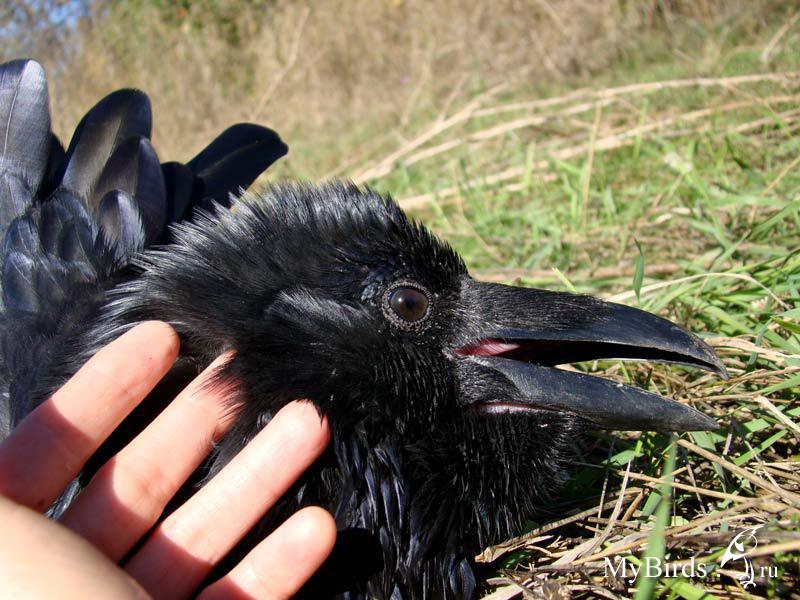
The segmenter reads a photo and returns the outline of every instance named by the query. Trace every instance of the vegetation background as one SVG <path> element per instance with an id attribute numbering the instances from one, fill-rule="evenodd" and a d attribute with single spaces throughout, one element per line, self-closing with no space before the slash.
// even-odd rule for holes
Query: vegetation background
<path id="1" fill-rule="evenodd" d="M 347 177 L 389 193 L 461 251 L 477 278 L 593 293 L 663 314 L 702 334 L 722 355 L 732 376 L 728 382 L 680 368 L 604 361 L 576 367 L 668 394 L 719 418 L 721 431 L 671 437 L 655 434 L 596 434 L 568 486 L 530 524 L 527 534 L 484 551 L 478 558 L 487 567 L 482 592 L 495 600 L 520 597 L 685 598 L 800 597 L 800 304 L 800 4 L 774 0 L 252 0 L 132 0 L 0 0 L 0 60 L 33 55 L 48 69 L 55 130 L 66 138 L 82 114 L 104 94 L 119 87 L 140 87 L 152 97 L 155 119 L 154 142 L 162 160 L 188 159 L 222 129 L 244 119 L 276 128 L 290 145 L 290 154 L 266 179 Z M 648 556 L 664 557 L 678 567 L 702 561 L 712 575 L 626 579 L 607 572 L 605 558 L 637 564 Z M 718 564 L 735 532 L 758 525 L 758 545 L 746 547 L 756 570 L 755 586 L 743 587 L 744 560 Z"/>

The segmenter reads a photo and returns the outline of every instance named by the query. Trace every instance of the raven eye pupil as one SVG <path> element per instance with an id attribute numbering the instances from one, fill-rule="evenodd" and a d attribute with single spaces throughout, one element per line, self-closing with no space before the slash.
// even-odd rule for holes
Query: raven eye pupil
<path id="1" fill-rule="evenodd" d="M 428 297 L 420 290 L 410 287 L 400 287 L 393 291 L 389 297 L 389 304 L 395 314 L 403 320 L 411 323 L 419 321 L 427 315 L 429 302 Z"/>

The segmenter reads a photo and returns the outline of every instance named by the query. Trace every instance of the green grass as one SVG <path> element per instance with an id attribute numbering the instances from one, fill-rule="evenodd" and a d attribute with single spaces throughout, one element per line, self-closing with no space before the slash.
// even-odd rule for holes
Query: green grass
<path id="1" fill-rule="evenodd" d="M 584 292 L 635 305 L 666 316 L 698 333 L 719 350 L 731 375 L 729 382 L 685 368 L 604 361 L 579 367 L 669 395 L 718 418 L 720 431 L 682 435 L 676 448 L 674 469 L 666 468 L 670 438 L 660 434 L 596 434 L 559 499 L 530 524 L 531 536 L 489 550 L 495 572 L 482 589 L 493 598 L 530 596 L 707 598 L 784 596 L 798 588 L 800 497 L 800 295 L 800 75 L 776 75 L 800 69 L 800 25 L 796 22 L 775 39 L 786 18 L 756 37 L 743 32 L 711 32 L 684 56 L 644 53 L 636 60 L 624 56 L 615 72 L 550 88 L 475 93 L 431 120 L 417 120 L 402 131 L 389 132 L 376 146 L 386 151 L 335 171 L 388 192 L 458 249 L 476 278 Z M 603 556 L 640 558 L 647 549 L 680 564 L 694 558 L 714 573 L 706 578 L 664 578 L 636 583 L 605 578 Z M 777 566 L 780 576 L 744 591 L 736 580 L 741 564 L 718 569 L 718 560 L 736 530 L 761 524 L 757 565 Z M 635 83 L 702 77 L 719 79 L 714 85 L 697 80 L 670 88 L 617 89 Z M 665 470 L 675 479 L 669 507 L 661 481 Z M 513 103 L 538 101 L 536 105 L 511 110 Z M 461 112 L 463 117 L 449 128 L 441 125 Z M 738 80 L 741 75 L 762 75 L 762 80 Z M 765 63 L 761 53 L 777 38 Z M 581 518 L 560 520 L 585 511 Z"/>

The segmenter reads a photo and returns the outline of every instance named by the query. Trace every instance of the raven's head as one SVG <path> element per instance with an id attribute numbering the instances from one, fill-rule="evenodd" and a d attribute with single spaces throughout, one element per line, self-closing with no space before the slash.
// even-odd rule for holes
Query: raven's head
<path id="1" fill-rule="evenodd" d="M 330 419 L 334 433 L 329 471 L 305 489 L 306 501 L 327 501 L 342 525 L 379 532 L 387 566 L 413 582 L 426 577 L 422 571 L 412 578 L 414 567 L 439 555 L 460 582 L 440 584 L 459 594 L 470 588 L 463 556 L 512 532 L 562 474 L 564 459 L 579 432 L 588 427 L 628 430 L 690 431 L 715 428 L 715 422 L 688 406 L 630 386 L 555 367 L 566 363 L 615 357 L 687 364 L 725 374 L 721 362 L 704 342 L 667 321 L 646 312 L 585 296 L 475 282 L 457 254 L 422 226 L 409 220 L 393 201 L 349 185 L 335 183 L 319 187 L 287 185 L 241 200 L 232 208 L 178 227 L 175 244 L 147 254 L 143 276 L 119 289 L 111 312 L 141 318 L 159 318 L 172 322 L 184 340 L 184 353 L 202 363 L 229 349 L 236 353 L 222 374 L 239 386 L 240 417 L 219 451 L 223 461 L 234 453 L 284 404 L 295 398 L 311 398 Z"/>

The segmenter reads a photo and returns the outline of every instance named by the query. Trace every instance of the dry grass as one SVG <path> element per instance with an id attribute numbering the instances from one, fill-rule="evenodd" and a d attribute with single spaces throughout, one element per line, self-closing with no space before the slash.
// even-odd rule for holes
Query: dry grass
<path id="1" fill-rule="evenodd" d="M 155 141 L 163 157 L 186 159 L 225 126 L 242 119 L 269 124 L 313 152 L 312 140 L 321 144 L 340 144 L 352 160 L 361 150 L 395 146 L 397 139 L 375 138 L 374 131 L 406 127 L 421 117 L 447 110 L 447 106 L 491 89 L 496 94 L 594 73 L 619 62 L 639 60 L 641 41 L 646 38 L 649 48 L 677 49 L 719 22 L 735 31 L 739 20 L 750 28 L 766 25 L 761 16 L 774 1 L 668 0 L 633 2 L 618 0 L 444 0 L 433 3 L 420 0 L 345 1 L 341 0 L 251 2 L 197 0 L 193 2 L 93 2 L 93 18 L 80 20 L 73 33 L 44 36 L 44 47 L 30 49 L 44 62 L 50 76 L 56 131 L 65 134 L 99 97 L 119 86 L 139 87 L 152 96 L 156 118 Z M 317 156 L 292 162 L 302 173 L 318 176 L 337 165 Z"/>

